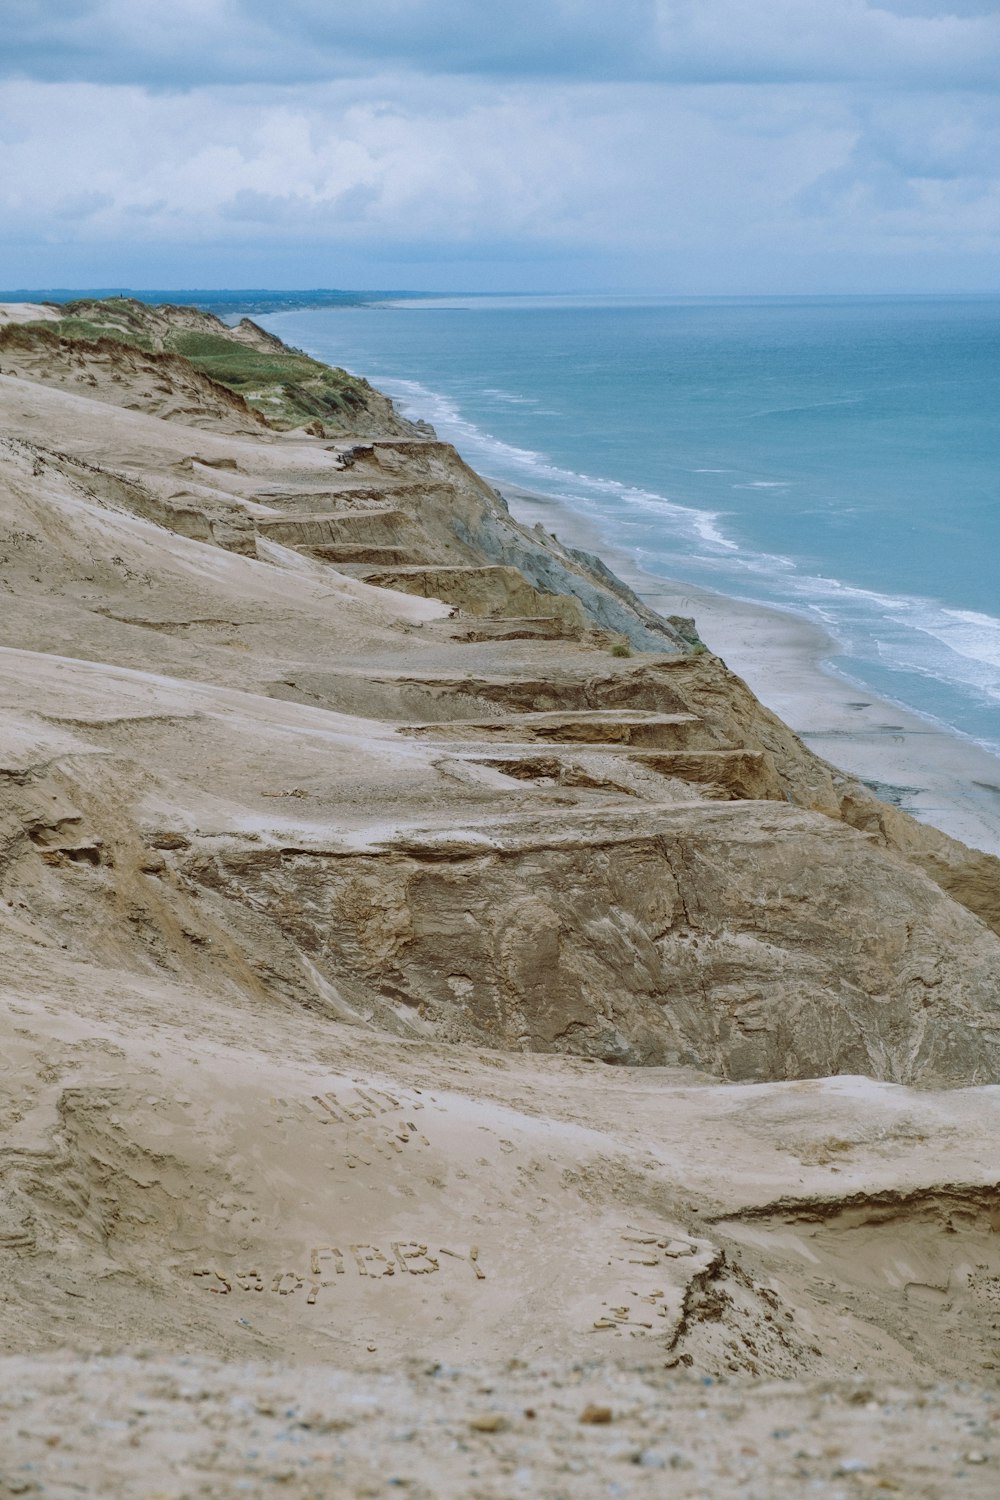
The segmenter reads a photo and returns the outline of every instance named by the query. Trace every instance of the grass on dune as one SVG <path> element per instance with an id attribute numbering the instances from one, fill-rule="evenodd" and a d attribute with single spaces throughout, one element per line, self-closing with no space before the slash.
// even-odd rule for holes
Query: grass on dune
<path id="1" fill-rule="evenodd" d="M 352 416 L 364 410 L 373 394 L 366 381 L 316 361 L 301 351 L 258 347 L 228 335 L 216 319 L 205 317 L 207 328 L 177 326 L 176 318 L 165 319 L 158 311 L 128 298 L 82 299 L 64 305 L 59 320 L 19 325 L 23 334 L 10 333 L 8 345 L 18 340 L 67 341 L 94 344 L 109 339 L 145 352 L 175 354 L 185 359 L 194 369 L 241 396 L 276 428 L 290 428 L 317 421 L 338 430 L 350 428 Z M 174 315 L 179 312 L 199 317 L 195 310 L 165 309 L 161 312 Z"/>
<path id="2" fill-rule="evenodd" d="M 167 347 L 185 357 L 197 369 L 240 394 L 278 426 L 295 426 L 311 420 L 338 422 L 364 405 L 370 392 L 366 382 L 295 351 L 259 350 L 212 332 L 180 330 L 168 336 Z"/>
<path id="3" fill-rule="evenodd" d="M 177 331 L 165 341 L 169 349 L 182 355 L 198 368 L 227 384 L 238 386 L 310 380 L 331 376 L 335 373 L 303 354 L 260 351 L 211 332 Z"/>
<path id="4" fill-rule="evenodd" d="M 77 341 L 96 342 L 103 338 L 112 338 L 122 343 L 152 351 L 154 346 L 149 334 L 120 327 L 111 322 L 99 323 L 80 317 L 72 316 L 27 326 L 47 329 L 59 337 Z"/>

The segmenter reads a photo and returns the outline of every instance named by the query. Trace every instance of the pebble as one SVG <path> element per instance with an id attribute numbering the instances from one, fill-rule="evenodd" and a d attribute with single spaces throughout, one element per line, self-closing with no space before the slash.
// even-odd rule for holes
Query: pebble
<path id="1" fill-rule="evenodd" d="M 495 1432 L 505 1430 L 509 1423 L 503 1414 L 494 1412 L 478 1414 L 470 1419 L 469 1425 L 473 1430 L 483 1432 Z"/>
<path id="2" fill-rule="evenodd" d="M 611 1423 L 613 1419 L 611 1407 L 589 1403 L 584 1409 L 579 1418 L 580 1423 L 591 1425 L 603 1425 Z"/>

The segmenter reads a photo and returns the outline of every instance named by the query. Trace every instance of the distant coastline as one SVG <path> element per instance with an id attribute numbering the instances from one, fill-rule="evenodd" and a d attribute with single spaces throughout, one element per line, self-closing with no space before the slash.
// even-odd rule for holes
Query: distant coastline
<path id="1" fill-rule="evenodd" d="M 284 292 L 266 288 L 255 289 L 193 288 L 171 289 L 134 289 L 119 286 L 88 288 L 23 288 L 0 291 L 0 303 L 64 303 L 83 298 L 100 299 L 125 296 L 153 305 L 164 304 L 191 306 L 223 318 L 264 315 L 269 312 L 367 306 L 379 302 L 406 302 L 427 297 L 426 292 L 391 289 L 352 290 L 322 289 Z"/>

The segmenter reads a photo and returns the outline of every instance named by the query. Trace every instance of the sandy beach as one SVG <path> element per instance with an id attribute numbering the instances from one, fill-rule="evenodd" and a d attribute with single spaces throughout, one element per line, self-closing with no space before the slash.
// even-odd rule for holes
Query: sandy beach
<path id="1" fill-rule="evenodd" d="M 1000 856 L 1000 758 L 915 712 L 875 696 L 828 669 L 824 662 L 839 648 L 827 631 L 797 615 L 724 595 L 687 583 L 664 580 L 642 569 L 627 550 L 615 547 L 598 527 L 562 503 L 500 482 L 497 486 L 518 520 L 556 533 L 561 541 L 597 553 L 650 606 L 660 613 L 693 616 L 704 642 L 746 681 L 764 704 L 778 714 L 817 754 L 869 784 L 884 799 L 971 846 Z"/>

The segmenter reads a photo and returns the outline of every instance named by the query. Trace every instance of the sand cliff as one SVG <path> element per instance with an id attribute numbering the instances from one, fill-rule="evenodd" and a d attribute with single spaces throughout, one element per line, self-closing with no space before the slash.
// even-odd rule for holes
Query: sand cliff
<path id="1" fill-rule="evenodd" d="M 513 521 L 500 497 L 427 429 L 404 422 L 372 388 L 290 352 L 248 322 L 232 332 L 192 311 L 114 302 L 0 319 L 0 935 L 4 1012 L 0 1225 L 3 1342 L 44 1382 L 47 1350 L 145 1347 L 237 1362 L 269 1358 L 369 1373 L 406 1362 L 536 1361 L 614 1381 L 633 1368 L 673 1378 L 992 1379 L 1000 1279 L 997 1161 L 1000 1055 L 1000 863 L 914 821 L 814 755 L 702 644 L 689 620 L 659 618 L 594 558 Z M 488 1485 L 431 1492 L 505 1494 L 500 1437 Z"/>

